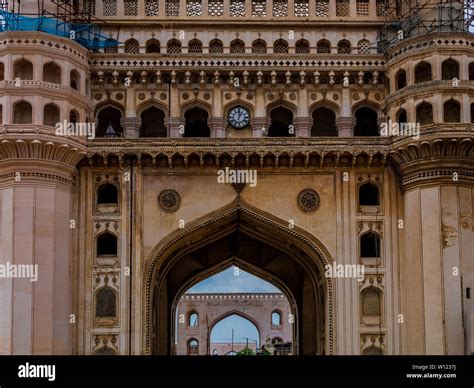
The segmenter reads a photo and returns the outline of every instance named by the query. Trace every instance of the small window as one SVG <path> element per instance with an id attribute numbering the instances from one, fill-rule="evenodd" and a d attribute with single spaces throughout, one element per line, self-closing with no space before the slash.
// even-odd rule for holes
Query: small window
<path id="1" fill-rule="evenodd" d="M 271 321 L 272 325 L 276 326 L 280 326 L 281 324 L 281 313 L 277 311 L 273 311 L 271 315 Z"/>
<path id="2" fill-rule="evenodd" d="M 199 344 L 197 340 L 195 339 L 190 339 L 188 342 L 188 355 L 193 356 L 198 355 L 199 353 L 199 347 L 198 349 Z"/>
<path id="3" fill-rule="evenodd" d="M 191 327 L 197 327 L 199 324 L 199 318 L 197 313 L 195 312 L 193 312 L 189 314 L 188 325 Z"/>
<path id="4" fill-rule="evenodd" d="M 367 182 L 360 186 L 359 191 L 359 206 L 380 206 L 379 190 L 378 186 L 369 182 Z"/>
<path id="5" fill-rule="evenodd" d="M 455 100 L 452 99 L 447 101 L 444 104 L 444 122 L 449 123 L 459 123 L 460 121 L 460 113 L 461 115 L 460 108 L 460 104 Z"/>
<path id="6" fill-rule="evenodd" d="M 397 90 L 406 87 L 406 72 L 402 69 L 398 71 L 396 75 L 396 80 Z"/>
<path id="7" fill-rule="evenodd" d="M 380 258 L 380 239 L 378 235 L 372 232 L 365 233 L 360 239 L 360 252 L 361 258 Z"/>
<path id="8" fill-rule="evenodd" d="M 100 204 L 117 204 L 118 202 L 118 190 L 116 186 L 112 184 L 108 183 L 104 183 L 106 184 L 100 186 L 98 190 L 98 198 L 97 203 Z"/>
<path id="9" fill-rule="evenodd" d="M 102 234 L 97 238 L 97 256 L 117 256 L 117 238 L 113 235 L 107 232 Z"/>
<path id="10" fill-rule="evenodd" d="M 445 80 L 452 80 L 455 78 L 459 79 L 459 63 L 455 60 L 451 58 L 446 60 L 442 63 L 442 79 Z"/>
<path id="11" fill-rule="evenodd" d="M 432 73 L 431 66 L 429 63 L 425 62 L 420 62 L 415 68 L 415 83 L 419 83 L 428 82 L 432 80 Z"/>

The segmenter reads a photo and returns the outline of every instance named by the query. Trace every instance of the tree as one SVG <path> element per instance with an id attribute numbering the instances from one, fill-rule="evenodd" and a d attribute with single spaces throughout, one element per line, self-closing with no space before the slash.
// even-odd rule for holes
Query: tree
<path id="1" fill-rule="evenodd" d="M 254 356 L 255 354 L 255 352 L 251 349 L 249 347 L 245 347 L 245 348 L 237 353 L 238 356 L 242 356 L 240 355 L 247 356 Z"/>

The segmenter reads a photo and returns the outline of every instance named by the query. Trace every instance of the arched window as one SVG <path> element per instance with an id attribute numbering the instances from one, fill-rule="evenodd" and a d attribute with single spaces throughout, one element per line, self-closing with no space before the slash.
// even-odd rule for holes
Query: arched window
<path id="1" fill-rule="evenodd" d="M 105 183 L 98 188 L 97 193 L 97 204 L 118 204 L 118 188 L 114 185 L 110 183 Z"/>
<path id="2" fill-rule="evenodd" d="M 383 351 L 378 347 L 374 345 L 371 345 L 363 350 L 362 354 L 365 355 L 371 356 L 376 355 L 383 355 Z"/>
<path id="3" fill-rule="evenodd" d="M 209 44 L 209 52 L 212 54 L 222 54 L 223 52 L 223 42 L 217 39 L 213 39 Z"/>
<path id="4" fill-rule="evenodd" d="M 274 326 L 279 326 L 282 324 L 281 317 L 281 313 L 278 311 L 273 311 L 271 315 L 271 324 Z"/>
<path id="5" fill-rule="evenodd" d="M 313 124 L 311 130 L 311 136 L 315 137 L 318 136 L 338 136 L 338 133 L 336 123 L 336 116 L 334 112 L 330 109 L 323 107 L 321 107 L 314 110 L 312 114 Z"/>
<path id="6" fill-rule="evenodd" d="M 294 133 L 290 135 L 290 125 L 293 125 L 293 113 L 288 109 L 281 107 L 279 107 L 274 109 L 270 112 L 271 124 L 268 131 L 268 136 L 273 137 L 281 137 L 294 136 Z"/>
<path id="7" fill-rule="evenodd" d="M 182 50 L 181 49 L 181 44 L 179 40 L 173 39 L 167 42 L 167 53 L 170 54 L 181 54 Z"/>
<path id="8" fill-rule="evenodd" d="M 330 42 L 327 40 L 319 40 L 317 44 L 317 53 L 322 54 L 330 53 L 331 49 Z"/>
<path id="9" fill-rule="evenodd" d="M 56 105 L 52 104 L 48 104 L 44 106 L 43 124 L 47 126 L 51 126 L 54 127 L 60 120 L 60 111 L 58 107 Z"/>
<path id="10" fill-rule="evenodd" d="M 32 122 L 32 108 L 31 104 L 25 101 L 22 101 L 15 103 L 13 107 L 13 123 L 16 124 L 31 124 Z"/>
<path id="11" fill-rule="evenodd" d="M 117 302 L 116 291 L 108 286 L 106 286 L 99 289 L 96 293 L 96 297 L 95 301 L 96 305 L 95 310 L 95 316 L 97 324 L 114 324 L 117 316 Z"/>
<path id="12" fill-rule="evenodd" d="M 279 337 L 274 337 L 271 341 L 271 342 L 274 346 L 276 344 L 283 343 L 283 339 Z"/>
<path id="13" fill-rule="evenodd" d="M 450 99 L 444 103 L 444 122 L 449 123 L 459 123 L 460 121 L 460 105 L 456 100 L 452 99 Z"/>
<path id="14" fill-rule="evenodd" d="M 122 133 L 122 129 L 121 124 L 122 114 L 120 110 L 114 107 L 110 106 L 101 110 L 98 115 L 98 120 L 97 137 L 118 137 Z"/>
<path id="15" fill-rule="evenodd" d="M 355 111 L 356 123 L 354 130 L 354 136 L 379 136 L 378 117 L 377 112 L 370 108 L 366 107 L 361 107 Z"/>
<path id="16" fill-rule="evenodd" d="M 380 291 L 376 288 L 372 286 L 370 286 L 361 291 L 361 311 L 362 317 L 374 317 L 381 318 L 381 295 Z"/>
<path id="17" fill-rule="evenodd" d="M 162 110 L 155 107 L 150 107 L 141 113 L 141 118 L 140 137 L 167 137 L 167 129 L 164 122 L 165 114 Z"/>
<path id="18" fill-rule="evenodd" d="M 69 117 L 69 121 L 72 123 L 77 123 L 77 122 L 79 118 L 79 114 L 75 110 L 71 110 L 70 113 Z"/>
<path id="19" fill-rule="evenodd" d="M 80 90 L 80 77 L 79 73 L 75 70 L 72 70 L 70 73 L 70 87 L 78 91 Z"/>
<path id="20" fill-rule="evenodd" d="M 236 39 L 232 41 L 230 45 L 230 53 L 238 54 L 243 53 L 245 53 L 245 45 L 243 41 L 239 39 Z"/>
<path id="21" fill-rule="evenodd" d="M 338 53 L 341 54 L 350 54 L 351 52 L 351 45 L 349 41 L 347 40 L 342 40 L 338 42 Z"/>
<path id="22" fill-rule="evenodd" d="M 56 64 L 52 62 L 48 63 L 43 66 L 43 81 L 57 84 L 61 84 L 61 68 Z"/>
<path id="23" fill-rule="evenodd" d="M 139 42 L 135 39 L 130 39 L 125 42 L 125 53 L 132 54 L 138 54 L 139 52 Z"/>
<path id="24" fill-rule="evenodd" d="M 199 324 L 199 317 L 197 313 L 193 311 L 193 312 L 190 313 L 188 317 L 188 326 L 193 327 L 197 327 Z"/>
<path id="25" fill-rule="evenodd" d="M 110 233 L 106 232 L 97 237 L 97 241 L 96 252 L 98 257 L 103 256 L 117 256 L 117 238 Z"/>
<path id="26" fill-rule="evenodd" d="M 380 204 L 379 187 L 372 183 L 368 182 L 363 184 L 359 187 L 359 206 L 379 206 Z"/>
<path id="27" fill-rule="evenodd" d="M 274 53 L 288 53 L 288 44 L 285 40 L 281 39 L 278 40 L 274 42 Z"/>
<path id="28" fill-rule="evenodd" d="M 188 350 L 187 354 L 191 356 L 194 356 L 199 355 L 199 344 L 197 340 L 193 338 L 191 339 L 189 339 L 187 344 Z"/>
<path id="29" fill-rule="evenodd" d="M 395 77 L 396 79 L 396 90 L 406 87 L 406 74 L 405 70 L 402 69 L 397 72 Z"/>
<path id="30" fill-rule="evenodd" d="M 185 130 L 184 137 L 210 137 L 210 129 L 207 123 L 208 119 L 208 112 L 203 109 L 197 107 L 189 110 L 185 113 Z"/>
<path id="31" fill-rule="evenodd" d="M 361 54 L 370 54 L 370 43 L 367 39 L 363 39 L 358 42 L 358 53 Z"/>
<path id="32" fill-rule="evenodd" d="M 160 43 L 158 40 L 154 39 L 151 39 L 146 42 L 146 53 L 160 53 Z"/>
<path id="33" fill-rule="evenodd" d="M 264 40 L 260 39 L 256 40 L 252 43 L 252 53 L 257 54 L 265 54 L 267 51 L 266 43 Z"/>
<path id="34" fill-rule="evenodd" d="M 372 232 L 368 232 L 361 236 L 360 241 L 360 252 L 361 258 L 380 258 L 380 238 L 376 233 Z"/>
<path id="35" fill-rule="evenodd" d="M 420 83 L 427 82 L 432 80 L 432 75 L 431 66 L 429 63 L 425 62 L 420 62 L 415 68 L 415 83 Z"/>
<path id="36" fill-rule="evenodd" d="M 33 78 L 33 67 L 32 63 L 25 59 L 22 59 L 14 63 L 14 79 L 18 78 L 21 80 L 32 80 Z"/>
<path id="37" fill-rule="evenodd" d="M 197 39 L 192 39 L 188 44 L 188 53 L 196 54 L 201 53 L 202 53 L 202 43 L 201 41 Z"/>
<path id="38" fill-rule="evenodd" d="M 309 43 L 308 41 L 304 39 L 299 39 L 295 44 L 295 53 L 300 54 L 309 54 L 310 52 L 310 48 Z"/>
<path id="39" fill-rule="evenodd" d="M 471 103 L 470 106 L 470 119 L 471 123 L 474 123 L 474 103 Z"/>
<path id="40" fill-rule="evenodd" d="M 471 62 L 469 65 L 469 80 L 474 80 L 474 62 Z"/>
<path id="41" fill-rule="evenodd" d="M 407 113 L 405 109 L 400 109 L 397 113 L 396 117 L 399 124 L 406 124 L 407 122 Z"/>
<path id="42" fill-rule="evenodd" d="M 451 58 L 450 58 L 442 62 L 442 79 L 445 80 L 451 80 L 455 78 L 459 79 L 459 63 L 455 60 Z"/>
<path id="43" fill-rule="evenodd" d="M 433 111 L 431 103 L 423 102 L 416 107 L 416 121 L 420 123 L 420 125 L 425 125 L 433 123 Z"/>

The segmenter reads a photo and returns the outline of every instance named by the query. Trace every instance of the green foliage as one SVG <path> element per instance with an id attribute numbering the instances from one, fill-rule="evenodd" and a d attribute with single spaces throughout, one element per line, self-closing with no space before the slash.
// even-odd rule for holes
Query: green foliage
<path id="1" fill-rule="evenodd" d="M 251 349 L 247 347 L 237 353 L 237 356 L 242 356 L 240 355 L 247 356 L 254 356 L 255 354 L 255 352 Z"/>

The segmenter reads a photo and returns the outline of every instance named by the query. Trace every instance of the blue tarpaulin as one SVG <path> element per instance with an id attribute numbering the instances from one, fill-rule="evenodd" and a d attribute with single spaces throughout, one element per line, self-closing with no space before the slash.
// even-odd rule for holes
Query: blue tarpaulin
<path id="1" fill-rule="evenodd" d="M 0 10 L 0 31 L 40 31 L 51 34 L 68 38 L 71 38 L 88 49 L 93 50 L 116 46 L 120 43 L 112 38 L 104 36 L 98 26 L 91 24 L 70 24 L 65 22 L 60 19 L 49 16 L 31 17 Z"/>

